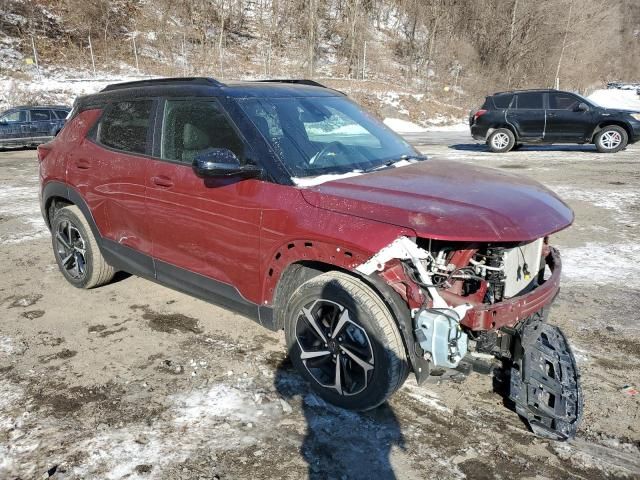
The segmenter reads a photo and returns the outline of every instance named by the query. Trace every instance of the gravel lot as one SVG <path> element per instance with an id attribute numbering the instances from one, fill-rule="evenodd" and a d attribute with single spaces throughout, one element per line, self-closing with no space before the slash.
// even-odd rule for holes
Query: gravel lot
<path id="1" fill-rule="evenodd" d="M 310 393 L 286 360 L 283 335 L 268 332 L 247 319 L 136 277 L 123 276 L 108 286 L 89 291 L 77 290 L 66 283 L 58 272 L 38 206 L 36 153 L 32 150 L 0 152 L 0 478 L 109 479 L 129 478 L 196 479 L 227 478 L 404 478 L 640 478 L 640 397 L 623 392 L 624 385 L 640 386 L 640 145 L 614 155 L 600 155 L 592 147 L 529 147 L 504 155 L 491 154 L 461 134 L 411 136 L 428 155 L 464 162 L 484 165 L 533 177 L 556 191 L 576 210 L 576 224 L 551 240 L 560 248 L 565 264 L 563 289 L 551 313 L 551 321 L 561 326 L 575 350 L 581 370 L 586 411 L 578 438 L 565 444 L 536 439 L 493 389 L 491 377 L 473 374 L 461 383 L 450 382 L 417 387 L 413 379 L 386 405 L 364 415 L 337 410 Z"/>

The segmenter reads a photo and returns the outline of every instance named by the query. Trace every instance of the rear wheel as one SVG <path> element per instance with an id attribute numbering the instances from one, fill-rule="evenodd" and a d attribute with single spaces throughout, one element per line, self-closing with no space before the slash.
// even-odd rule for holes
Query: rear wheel
<path id="1" fill-rule="evenodd" d="M 354 410 L 368 410 L 381 404 L 403 384 L 408 374 L 408 363 L 402 340 L 393 316 L 380 297 L 369 287 L 357 279 L 341 272 L 329 272 L 313 278 L 302 285 L 291 296 L 285 311 L 285 330 L 288 349 L 292 362 L 315 391 L 326 400 L 338 406 Z"/>
<path id="2" fill-rule="evenodd" d="M 602 153 L 614 153 L 623 149 L 627 146 L 628 140 L 627 132 L 623 128 L 616 125 L 611 125 L 605 127 L 596 134 L 595 143 L 597 150 Z"/>
<path id="3" fill-rule="evenodd" d="M 87 289 L 105 284 L 112 280 L 115 270 L 106 262 L 101 253 L 97 242 L 85 217 L 77 206 L 67 206 L 57 211 L 54 216 L 51 229 L 54 254 L 59 268 L 65 279 L 75 287 Z"/>
<path id="4" fill-rule="evenodd" d="M 515 137 L 513 133 L 509 129 L 503 128 L 499 128 L 494 131 L 489 137 L 487 142 L 489 147 L 492 152 L 499 153 L 505 153 L 509 151 L 514 147 L 515 143 Z"/>

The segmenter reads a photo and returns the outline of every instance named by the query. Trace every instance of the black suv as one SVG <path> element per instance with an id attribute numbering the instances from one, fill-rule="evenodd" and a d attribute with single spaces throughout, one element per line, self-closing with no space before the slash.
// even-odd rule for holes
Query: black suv
<path id="1" fill-rule="evenodd" d="M 25 146 L 42 144 L 56 136 L 63 127 L 70 108 L 66 106 L 51 105 L 43 106 L 24 106 L 16 107 L 0 113 L 0 147 L 11 146 Z"/>
<path id="2" fill-rule="evenodd" d="M 600 152 L 611 153 L 624 149 L 628 143 L 640 141 L 640 112 L 605 108 L 577 94 L 550 89 L 552 90 L 529 90 L 502 92 L 488 96 L 480 109 L 471 113 L 469 120 L 473 139 L 485 141 L 492 152 L 507 152 L 526 143 L 575 143 L 579 144 L 594 143 Z"/>

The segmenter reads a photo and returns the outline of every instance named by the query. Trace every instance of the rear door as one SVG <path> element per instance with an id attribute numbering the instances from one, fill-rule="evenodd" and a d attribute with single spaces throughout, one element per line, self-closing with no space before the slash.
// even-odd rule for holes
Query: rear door
<path id="1" fill-rule="evenodd" d="M 506 114 L 507 121 L 516 128 L 519 138 L 530 140 L 542 140 L 544 136 L 545 126 L 545 112 L 543 99 L 544 97 L 544 92 L 520 92 L 514 98 L 509 109 Z"/>
<path id="2" fill-rule="evenodd" d="M 160 139 L 154 153 L 158 158 L 151 160 L 147 176 L 147 207 L 153 246 L 153 254 L 158 279 L 179 289 L 234 297 L 236 289 L 245 296 L 256 293 L 260 284 L 259 266 L 261 201 L 264 182 L 257 179 L 244 179 L 240 177 L 198 177 L 192 167 L 193 160 L 200 153 L 212 148 L 226 148 L 234 152 L 243 163 L 250 157 L 249 147 L 216 98 L 167 99 L 158 119 L 161 124 Z"/>
<path id="3" fill-rule="evenodd" d="M 593 113 L 591 110 L 587 111 L 578 111 L 577 107 L 583 101 L 579 98 L 569 93 L 561 92 L 548 92 L 547 123 L 545 133 L 545 139 L 554 142 L 582 142 L 593 129 L 592 125 L 593 121 Z"/>
<path id="4" fill-rule="evenodd" d="M 107 246 L 127 261 L 134 262 L 136 272 L 152 275 L 151 244 L 149 239 L 147 217 L 145 207 L 145 177 L 151 151 L 153 130 L 150 126 L 155 106 L 154 100 L 141 98 L 131 101 L 121 101 L 107 105 L 101 117 L 80 147 L 68 152 L 67 182 L 79 190 L 93 214 L 101 234 L 108 241 Z M 135 253 L 146 254 L 143 258 Z"/>
<path id="5" fill-rule="evenodd" d="M 30 134 L 32 141 L 41 143 L 53 136 L 53 123 L 57 120 L 54 116 L 52 120 L 52 113 L 50 109 L 30 109 Z"/>
<path id="6" fill-rule="evenodd" d="M 28 112 L 24 109 L 16 109 L 5 112 L 0 118 L 0 143 L 13 144 L 23 144 L 25 137 L 29 136 Z"/>

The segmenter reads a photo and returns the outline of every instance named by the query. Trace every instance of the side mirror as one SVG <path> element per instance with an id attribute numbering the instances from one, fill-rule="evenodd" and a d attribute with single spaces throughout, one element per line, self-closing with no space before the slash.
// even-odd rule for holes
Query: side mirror
<path id="1" fill-rule="evenodd" d="M 589 106 L 586 103 L 582 102 L 576 106 L 574 110 L 577 112 L 585 112 L 589 110 Z"/>
<path id="2" fill-rule="evenodd" d="M 259 175 L 263 171 L 254 165 L 242 166 L 238 158 L 231 150 L 223 148 L 211 148 L 196 155 L 193 162 L 193 168 L 197 175 L 204 177 L 240 175 L 246 177 L 254 177 Z"/>

